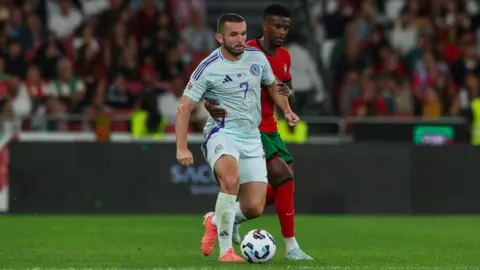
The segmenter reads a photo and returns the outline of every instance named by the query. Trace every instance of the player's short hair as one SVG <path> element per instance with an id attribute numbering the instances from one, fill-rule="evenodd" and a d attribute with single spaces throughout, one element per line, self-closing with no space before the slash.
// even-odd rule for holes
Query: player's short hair
<path id="1" fill-rule="evenodd" d="M 263 18 L 265 18 L 268 16 L 276 16 L 290 18 L 290 12 L 287 7 L 284 6 L 279 4 L 274 4 L 267 6 L 264 12 Z"/>
<path id="2" fill-rule="evenodd" d="M 228 14 L 224 14 L 218 19 L 217 24 L 217 33 L 223 33 L 224 31 L 224 29 L 225 23 L 230 22 L 240 23 L 241 22 L 245 22 L 245 19 L 241 16 L 237 14 L 233 13 L 226 13 Z"/>

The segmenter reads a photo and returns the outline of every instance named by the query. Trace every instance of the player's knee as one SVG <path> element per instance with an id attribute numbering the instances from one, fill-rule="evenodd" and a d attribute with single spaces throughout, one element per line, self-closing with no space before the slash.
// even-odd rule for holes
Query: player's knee
<path id="1" fill-rule="evenodd" d="M 254 219 L 262 215 L 262 214 L 264 210 L 264 204 L 266 203 L 261 203 L 259 199 L 259 201 L 255 203 L 249 203 L 243 206 L 242 208 L 242 212 L 247 219 Z"/>
<path id="2" fill-rule="evenodd" d="M 268 175 L 268 180 L 270 185 L 275 189 L 276 189 L 281 185 L 289 181 L 293 181 L 293 176 L 292 171 L 291 171 L 289 166 L 280 158 L 275 158 L 270 161 L 267 165 Z"/>
<path id="3" fill-rule="evenodd" d="M 233 175 L 226 175 L 218 178 L 218 179 L 220 183 L 220 188 L 221 192 L 229 194 L 235 195 L 238 193 L 239 185 L 239 177 L 235 175 L 231 174 Z"/>
<path id="4" fill-rule="evenodd" d="M 228 155 L 224 155 L 218 159 L 215 165 L 215 174 L 219 183 L 221 192 L 234 195 L 237 195 L 240 183 L 239 178 L 239 174 L 237 162 L 235 158 Z"/>

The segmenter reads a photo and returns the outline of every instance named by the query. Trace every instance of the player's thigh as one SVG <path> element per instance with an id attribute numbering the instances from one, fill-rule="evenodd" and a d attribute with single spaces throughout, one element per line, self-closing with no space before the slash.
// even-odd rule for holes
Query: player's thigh
<path id="1" fill-rule="evenodd" d="M 269 134 L 265 132 L 261 132 L 261 140 L 264 151 L 266 161 L 268 162 L 274 157 L 278 155 L 279 155 L 277 149 L 271 140 Z"/>
<path id="2" fill-rule="evenodd" d="M 273 133 L 269 133 L 268 135 L 270 143 L 274 147 L 277 154 L 270 159 L 267 163 L 268 177 L 268 181 L 272 186 L 275 189 L 285 182 L 293 180 L 293 174 L 287 162 L 293 162 L 293 159 L 289 153 L 287 148 L 277 131 Z"/>
<path id="3" fill-rule="evenodd" d="M 290 164 L 294 162 L 293 156 L 290 153 L 286 145 L 278 132 L 275 132 L 270 134 L 270 140 L 273 145 L 281 158 L 281 159 L 285 161 L 285 163 Z"/>
<path id="4" fill-rule="evenodd" d="M 215 134 L 202 144 L 202 151 L 204 156 L 217 179 L 221 187 L 224 187 L 230 191 L 233 189 L 238 189 L 240 177 L 238 160 L 240 154 L 234 143 L 222 134 Z"/>
<path id="5" fill-rule="evenodd" d="M 240 178 L 240 184 L 239 199 L 242 211 L 248 218 L 253 218 L 262 214 L 265 204 L 267 185 L 267 172 L 265 160 L 263 156 L 248 158 L 239 158 Z"/>

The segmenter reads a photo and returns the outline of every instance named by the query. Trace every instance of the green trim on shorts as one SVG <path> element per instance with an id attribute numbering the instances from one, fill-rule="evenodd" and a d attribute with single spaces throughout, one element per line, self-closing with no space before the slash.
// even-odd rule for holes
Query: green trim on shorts
<path id="1" fill-rule="evenodd" d="M 278 131 L 273 132 L 261 132 L 261 138 L 264 149 L 267 162 L 274 156 L 278 155 L 288 164 L 293 163 L 293 158 L 289 152 Z"/>

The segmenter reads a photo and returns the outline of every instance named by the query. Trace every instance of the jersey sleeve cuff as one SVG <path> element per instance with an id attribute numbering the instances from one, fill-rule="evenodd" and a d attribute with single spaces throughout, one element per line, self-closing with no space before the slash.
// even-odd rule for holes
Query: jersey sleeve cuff
<path id="1" fill-rule="evenodd" d="M 198 103 L 200 101 L 200 97 L 198 97 L 190 93 L 187 92 L 183 94 L 185 96 L 189 98 L 195 102 Z"/>
<path id="2" fill-rule="evenodd" d="M 265 85 L 272 85 L 275 81 L 275 77 L 268 78 L 271 79 L 267 81 Z"/>

